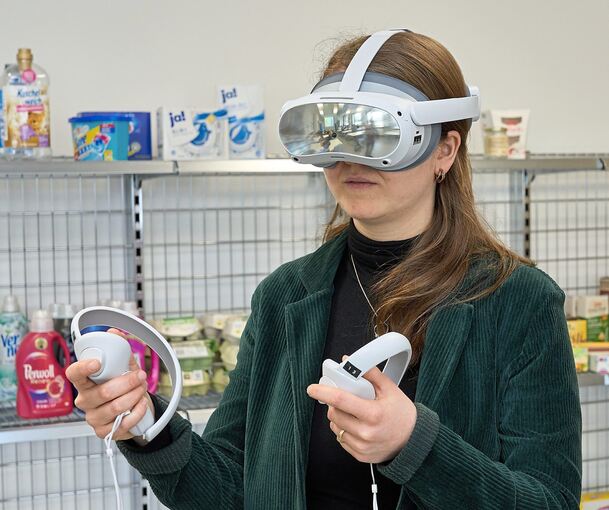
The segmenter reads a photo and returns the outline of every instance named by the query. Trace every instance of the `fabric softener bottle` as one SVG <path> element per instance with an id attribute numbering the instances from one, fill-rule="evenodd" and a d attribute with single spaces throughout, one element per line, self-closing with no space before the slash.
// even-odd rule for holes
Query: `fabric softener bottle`
<path id="1" fill-rule="evenodd" d="M 65 375 L 65 368 L 69 365 L 70 355 L 64 339 L 58 332 L 53 331 L 53 319 L 46 310 L 38 310 L 33 314 L 30 326 L 30 332 L 24 337 L 17 352 L 16 363 L 18 382 L 17 407 L 17 414 L 24 419 L 55 417 L 70 414 L 73 410 L 71 386 Z M 54 345 L 59 345 L 65 361 L 64 366 L 59 365 L 54 352 Z"/>

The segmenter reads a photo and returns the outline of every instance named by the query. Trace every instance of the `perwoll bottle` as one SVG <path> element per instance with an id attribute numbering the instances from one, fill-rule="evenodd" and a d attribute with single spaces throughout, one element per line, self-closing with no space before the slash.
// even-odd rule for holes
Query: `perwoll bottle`
<path id="1" fill-rule="evenodd" d="M 33 63 L 33 55 L 30 49 L 22 49 L 17 52 L 17 63 L 10 66 L 5 70 L 0 80 L 0 87 L 2 87 L 4 128 L 3 154 L 5 158 L 34 159 L 51 158 L 50 139 L 50 120 L 49 97 L 48 93 L 49 81 L 46 71 Z"/>

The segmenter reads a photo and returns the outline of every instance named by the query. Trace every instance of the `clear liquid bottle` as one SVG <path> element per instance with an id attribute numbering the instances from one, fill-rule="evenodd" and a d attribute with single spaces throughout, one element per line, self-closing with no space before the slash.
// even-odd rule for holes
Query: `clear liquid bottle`
<path id="1" fill-rule="evenodd" d="M 6 68 L 0 79 L 0 86 L 2 93 L 4 128 L 3 152 L 3 156 L 10 159 L 43 159 L 51 157 L 50 136 L 49 79 L 46 71 L 33 63 L 33 55 L 30 49 L 21 49 L 17 52 L 17 63 Z"/>

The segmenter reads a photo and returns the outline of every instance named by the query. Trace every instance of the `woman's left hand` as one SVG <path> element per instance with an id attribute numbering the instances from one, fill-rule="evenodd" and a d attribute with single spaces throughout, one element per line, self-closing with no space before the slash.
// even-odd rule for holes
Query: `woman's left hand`
<path id="1" fill-rule="evenodd" d="M 376 400 L 363 399 L 344 390 L 317 384 L 310 385 L 307 389 L 308 396 L 329 405 L 327 415 L 330 422 L 330 427 L 338 440 L 341 430 L 344 430 L 340 443 L 344 449 L 360 462 L 377 463 L 392 460 L 406 444 L 410 438 L 417 419 L 417 412 L 413 402 L 403 393 L 395 383 L 375 367 L 367 373 L 364 377 L 373 384 L 376 395 Z"/>

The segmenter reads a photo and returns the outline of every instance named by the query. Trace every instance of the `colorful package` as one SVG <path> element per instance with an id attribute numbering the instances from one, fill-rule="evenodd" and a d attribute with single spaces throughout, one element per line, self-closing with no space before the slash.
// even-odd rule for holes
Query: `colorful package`
<path id="1" fill-rule="evenodd" d="M 98 116 L 94 115 L 86 116 L 82 115 L 69 119 L 72 128 L 74 151 L 74 159 L 84 161 L 99 161 L 128 160 L 129 135 L 129 117 L 124 115 L 116 115 L 112 116 L 106 115 Z"/>
<path id="2" fill-rule="evenodd" d="M 587 324 L 587 340 L 590 342 L 605 342 L 609 341 L 609 316 L 605 315 L 604 316 L 585 319 Z"/>
<path id="3" fill-rule="evenodd" d="M 589 369 L 589 351 L 587 347 L 574 347 L 573 351 L 575 362 L 576 370 L 579 374 L 579 372 L 587 372 Z"/>
<path id="4" fill-rule="evenodd" d="M 158 124 L 159 157 L 164 160 L 177 160 L 181 161 L 211 159 L 228 159 L 228 142 L 227 127 L 228 119 L 226 110 L 208 111 L 201 109 L 175 108 L 163 108 L 159 109 L 157 114 Z"/>
<path id="5" fill-rule="evenodd" d="M 609 509 L 609 492 L 593 492 L 589 493 L 583 493 L 581 497 L 580 504 L 580 510 L 605 510 Z"/>
<path id="6" fill-rule="evenodd" d="M 219 104 L 228 111 L 229 133 L 229 153 L 230 159 L 253 159 L 265 157 L 265 136 L 263 88 L 259 85 L 233 85 L 218 87 Z"/>
<path id="7" fill-rule="evenodd" d="M 572 343 L 579 343 L 587 341 L 587 324 L 586 320 L 582 319 L 575 319 L 573 320 L 567 320 L 567 324 L 568 328 L 569 336 Z"/>
<path id="8" fill-rule="evenodd" d="M 589 370 L 596 373 L 603 374 L 609 374 L 609 352 L 589 352 Z"/>
<path id="9" fill-rule="evenodd" d="M 152 150 L 151 133 L 150 112 L 82 112 L 76 116 L 107 116 L 114 117 L 117 115 L 126 115 L 129 119 L 129 137 L 128 160 L 148 160 L 152 159 Z"/>
<path id="10" fill-rule="evenodd" d="M 609 295 L 593 295 L 591 296 L 577 296 L 576 303 L 576 309 L 577 317 L 584 319 L 609 315 Z"/>

